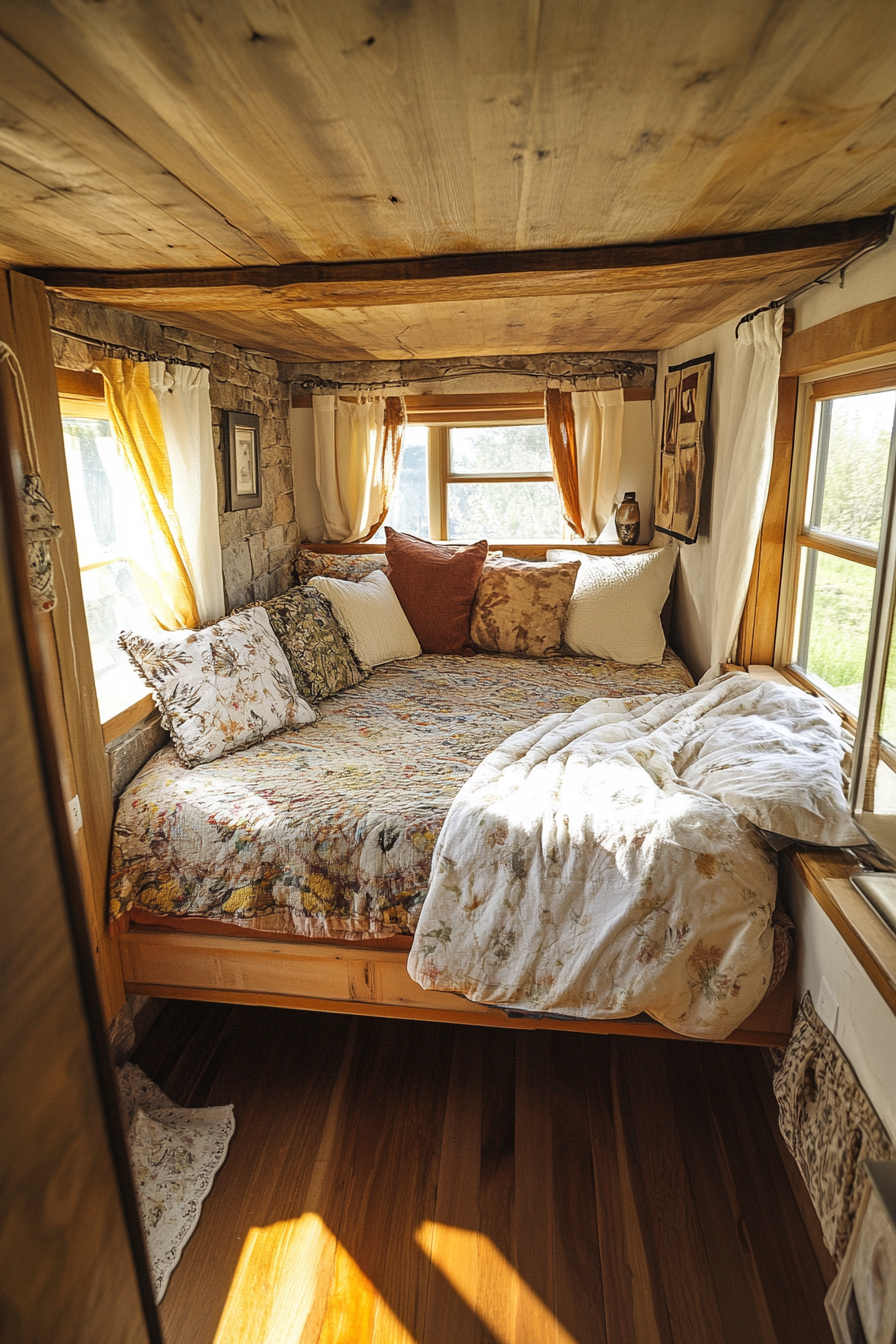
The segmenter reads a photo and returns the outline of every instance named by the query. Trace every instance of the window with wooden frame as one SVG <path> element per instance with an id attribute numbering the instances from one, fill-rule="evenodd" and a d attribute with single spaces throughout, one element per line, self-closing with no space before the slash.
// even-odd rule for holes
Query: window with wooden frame
<path id="1" fill-rule="evenodd" d="M 554 481 L 543 408 L 542 392 L 486 396 L 419 396 L 407 398 L 408 421 L 395 493 L 388 521 L 391 527 L 440 540 L 474 541 L 484 536 L 496 541 L 569 541 L 573 536 L 562 515 L 558 490 Z M 384 539 L 382 531 L 373 540 Z"/>
<path id="2" fill-rule="evenodd" d="M 140 593 L 124 551 L 130 516 L 139 505 L 133 485 L 119 455 L 106 411 L 102 375 L 57 370 L 67 469 L 77 543 L 79 565 L 99 708 L 106 742 L 114 739 L 152 711 L 152 700 L 118 643 L 118 635 L 126 628 L 150 634 L 159 630 Z"/>
<path id="3" fill-rule="evenodd" d="M 802 390 L 790 525 L 790 580 L 783 588 L 783 664 L 831 700 L 854 722 L 858 714 L 866 675 L 884 514 L 896 423 L 896 365 L 833 376 L 815 376 Z"/>

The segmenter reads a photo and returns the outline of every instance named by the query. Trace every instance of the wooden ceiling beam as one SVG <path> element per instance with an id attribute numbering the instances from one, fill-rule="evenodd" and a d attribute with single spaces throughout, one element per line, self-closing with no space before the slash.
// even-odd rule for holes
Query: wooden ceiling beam
<path id="1" fill-rule="evenodd" d="M 625 246 L 468 254 L 409 259 L 335 263 L 305 263 L 206 270 L 112 271 L 31 268 L 30 273 L 71 297 L 156 313 L 175 312 L 240 312 L 348 308 L 619 292 L 629 290 L 659 290 L 706 284 L 743 284 L 796 269 L 824 271 L 887 234 L 888 215 L 839 222 L 734 235 Z"/>

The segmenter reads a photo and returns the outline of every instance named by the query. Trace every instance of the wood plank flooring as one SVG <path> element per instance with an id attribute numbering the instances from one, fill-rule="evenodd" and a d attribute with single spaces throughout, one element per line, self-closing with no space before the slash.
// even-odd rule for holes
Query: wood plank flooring
<path id="1" fill-rule="evenodd" d="M 757 1052 L 744 1047 L 484 1029 L 189 1002 L 170 1002 L 134 1059 L 179 1105 L 235 1104 L 237 1133 L 160 1308 L 167 1344 L 832 1344 L 822 1303 L 831 1263 L 802 1220 L 785 1160 L 767 1119 L 770 1085 Z"/>

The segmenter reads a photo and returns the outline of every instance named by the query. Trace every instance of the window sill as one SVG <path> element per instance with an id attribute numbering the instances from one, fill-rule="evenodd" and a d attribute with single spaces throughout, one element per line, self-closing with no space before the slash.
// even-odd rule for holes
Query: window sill
<path id="1" fill-rule="evenodd" d="M 577 550 L 596 555 L 636 554 L 651 549 L 646 543 L 632 546 L 618 543 L 590 543 L 551 539 L 531 541 L 505 541 L 489 538 L 489 549 L 502 549 L 510 555 L 517 554 L 524 556 L 534 553 L 543 553 L 547 549 Z M 352 542 L 346 543 L 301 541 L 301 548 L 314 553 L 331 554 L 375 554 L 385 552 L 385 542 Z M 471 542 L 438 540 L 431 543 L 458 546 L 474 544 Z"/>
<path id="2" fill-rule="evenodd" d="M 849 856 L 849 851 L 795 847 L 786 851 L 783 856 L 841 935 L 892 1011 L 896 1014 L 896 936 L 849 881 L 849 876 L 859 870 L 856 861 Z"/>
<path id="3" fill-rule="evenodd" d="M 147 695 L 102 724 L 103 739 L 106 745 L 116 740 L 154 712 L 155 706 L 152 695 Z"/>

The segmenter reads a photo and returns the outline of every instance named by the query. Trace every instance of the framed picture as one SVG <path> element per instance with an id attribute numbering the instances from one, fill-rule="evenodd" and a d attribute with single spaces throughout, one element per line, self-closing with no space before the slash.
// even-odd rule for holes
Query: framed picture
<path id="1" fill-rule="evenodd" d="M 262 502 L 259 420 L 258 415 L 227 411 L 226 418 L 227 435 L 225 456 L 226 466 L 226 511 L 231 511 L 259 507 Z"/>
<path id="2" fill-rule="evenodd" d="M 663 427 L 655 513 L 655 528 L 688 544 L 696 541 L 699 524 L 701 495 L 705 465 L 705 441 L 711 403 L 714 355 L 709 355 L 669 368 L 665 380 L 663 410 Z"/>
<path id="3" fill-rule="evenodd" d="M 896 1344 L 896 1161 L 882 1162 L 865 1162 L 867 1179 L 848 1246 L 837 1276 L 828 1291 L 825 1303 L 836 1344 Z"/>

